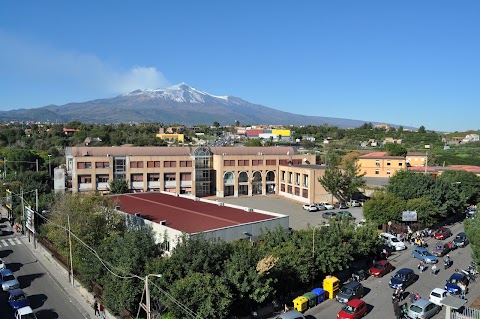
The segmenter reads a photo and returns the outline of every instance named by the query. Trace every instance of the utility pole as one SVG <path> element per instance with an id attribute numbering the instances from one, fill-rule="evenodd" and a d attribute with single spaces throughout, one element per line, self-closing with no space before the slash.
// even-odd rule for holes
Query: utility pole
<path id="1" fill-rule="evenodd" d="M 35 215 L 38 213 L 38 189 L 35 189 L 36 203 L 36 208 L 34 213 L 32 217 L 33 219 L 33 227 L 34 231 L 33 233 L 34 249 L 38 248 L 37 247 L 36 234 L 37 231 L 36 226 L 36 221 L 37 219 Z"/>
<path id="2" fill-rule="evenodd" d="M 3 163 L 4 165 L 4 178 L 6 178 L 6 159 L 4 156 L 3 160 L 4 159 Z"/>
<path id="3" fill-rule="evenodd" d="M 39 170 L 38 158 L 37 160 L 36 158 L 36 172 L 40 171 Z"/>
<path id="4" fill-rule="evenodd" d="M 149 288 L 148 279 L 150 276 L 154 276 L 158 278 L 162 277 L 162 275 L 160 274 L 149 274 L 145 276 L 145 285 L 144 289 L 146 301 L 144 305 L 141 301 L 140 304 L 141 308 L 142 308 L 146 311 L 147 319 L 151 319 L 151 308 L 150 293 Z M 143 300 L 143 292 L 142 294 L 142 302 Z M 140 313 L 137 313 L 137 319 L 139 314 Z"/>
<path id="5" fill-rule="evenodd" d="M 51 178 L 51 156 L 53 155 L 49 154 L 48 153 L 49 167 L 49 178 Z"/>
<path id="6" fill-rule="evenodd" d="M 72 250 L 71 236 L 71 232 L 69 216 L 67 213 L 68 232 L 69 246 L 70 264 L 70 273 L 71 281 L 72 285 L 74 285 L 73 268 Z"/>

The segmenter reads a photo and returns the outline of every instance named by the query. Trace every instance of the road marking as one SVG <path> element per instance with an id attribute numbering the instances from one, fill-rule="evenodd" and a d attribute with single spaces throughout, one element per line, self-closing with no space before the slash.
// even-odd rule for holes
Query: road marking
<path id="1" fill-rule="evenodd" d="M 21 242 L 19 238 L 10 238 L 6 239 L 2 239 L 0 242 L 1 244 L 0 246 L 2 246 L 3 244 L 4 247 L 17 245 L 21 244 Z"/>
<path id="2" fill-rule="evenodd" d="M 8 238 L 10 239 L 7 239 L 10 243 L 12 246 L 18 244 L 12 240 L 14 239 Z"/>

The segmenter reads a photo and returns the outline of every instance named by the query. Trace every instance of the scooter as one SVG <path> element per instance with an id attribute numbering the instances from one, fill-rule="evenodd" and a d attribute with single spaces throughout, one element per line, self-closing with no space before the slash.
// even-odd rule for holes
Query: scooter
<path id="1" fill-rule="evenodd" d="M 448 269 L 452 264 L 452 260 L 445 260 L 443 261 L 444 265 L 444 269 Z"/>

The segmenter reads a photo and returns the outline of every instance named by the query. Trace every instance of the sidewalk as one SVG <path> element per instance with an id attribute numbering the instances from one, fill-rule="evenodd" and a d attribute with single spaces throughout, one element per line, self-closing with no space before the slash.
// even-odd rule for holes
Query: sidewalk
<path id="1" fill-rule="evenodd" d="M 78 310 L 82 314 L 84 318 L 89 319 L 95 318 L 94 310 L 92 305 L 94 296 L 88 293 L 88 302 L 85 297 L 76 289 L 72 285 L 69 281 L 69 278 L 64 275 L 61 270 L 57 269 L 44 253 L 44 251 L 38 243 L 36 249 L 34 248 L 33 237 L 29 243 L 28 236 L 16 232 L 14 228 L 10 226 L 10 223 L 6 223 L 7 229 L 13 232 L 14 236 L 20 239 L 26 248 L 43 267 L 46 272 L 55 282 L 58 286 L 65 294 L 69 300 Z M 7 217 L 6 209 L 2 206 L 1 209 L 1 216 L 6 219 Z"/>

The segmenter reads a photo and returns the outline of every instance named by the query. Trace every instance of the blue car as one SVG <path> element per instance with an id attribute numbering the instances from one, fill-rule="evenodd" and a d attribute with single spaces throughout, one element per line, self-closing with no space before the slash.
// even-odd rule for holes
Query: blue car
<path id="1" fill-rule="evenodd" d="M 404 289 L 411 284 L 416 281 L 416 276 L 413 270 L 408 268 L 404 268 L 397 271 L 397 273 L 390 279 L 389 283 L 390 287 L 396 289 L 396 288 L 400 288 Z"/>
<path id="2" fill-rule="evenodd" d="M 420 247 L 417 247 L 413 250 L 412 255 L 413 257 L 423 261 L 428 264 L 433 264 L 437 263 L 438 260 L 437 259 L 431 252 L 424 248 Z"/>
<path id="3" fill-rule="evenodd" d="M 14 310 L 22 308 L 30 305 L 27 297 L 23 291 L 23 290 L 18 288 L 9 291 L 9 295 L 8 302 L 10 305 Z"/>
<path id="4" fill-rule="evenodd" d="M 468 284 L 468 279 L 465 274 L 459 273 L 455 273 L 451 275 L 451 276 L 447 281 L 445 286 L 445 290 L 447 290 L 450 294 L 455 295 L 460 294 L 461 290 L 458 285 L 461 281 L 466 287 Z"/>

